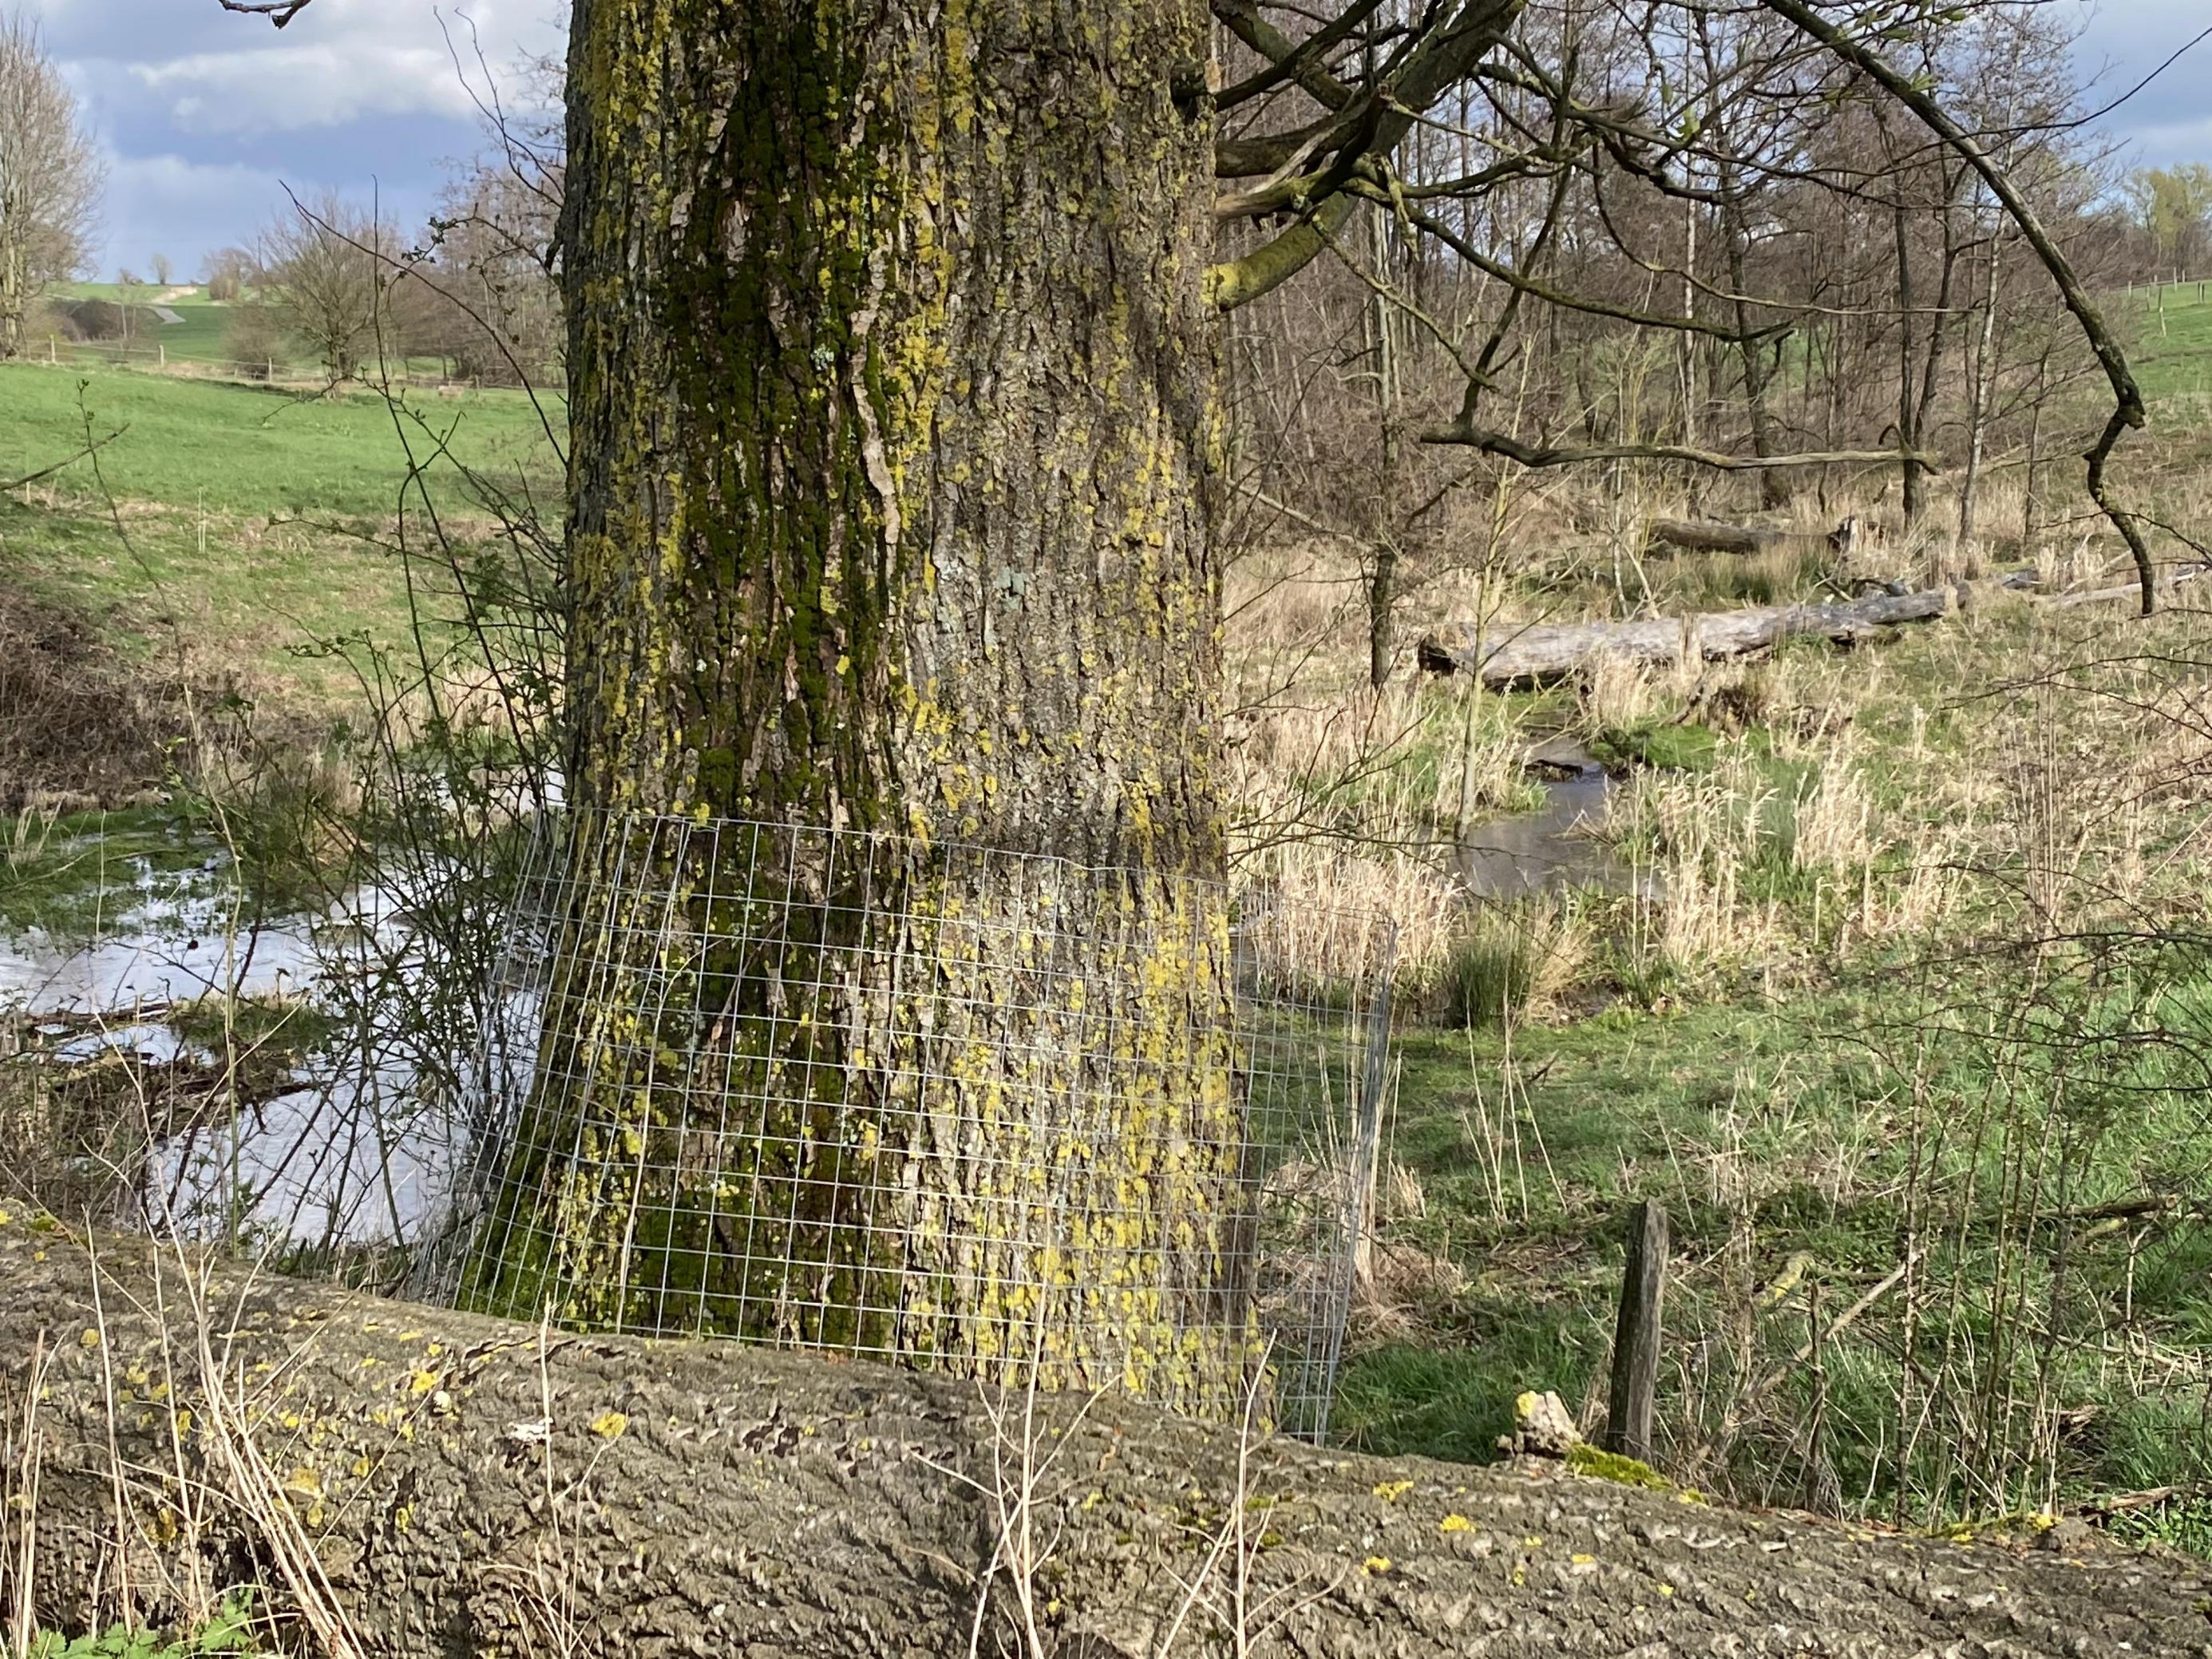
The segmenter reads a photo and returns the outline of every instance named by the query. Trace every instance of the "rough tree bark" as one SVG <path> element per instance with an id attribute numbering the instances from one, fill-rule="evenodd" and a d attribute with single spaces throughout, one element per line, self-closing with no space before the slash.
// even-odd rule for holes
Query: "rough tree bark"
<path id="1" fill-rule="evenodd" d="M 1208 14 L 1200 0 L 878 0 L 731 6 L 685 0 L 577 0 L 572 27 L 564 263 L 571 334 L 570 797 L 579 813 L 658 816 L 635 832 L 583 838 L 543 1076 L 567 1080 L 533 1105 L 470 1281 L 478 1304 L 609 1328 L 660 1325 L 672 1291 L 698 1325 L 993 1367 L 1042 1284 L 1093 1299 L 1098 1348 L 1059 1353 L 1067 1381 L 1122 1373 L 1173 1399 L 1207 1391 L 1241 1361 L 1234 1339 L 1200 1353 L 1167 1303 L 1177 1287 L 1218 1288 L 1237 1173 L 1223 853 L 1217 786 L 1216 345 L 1204 281 L 1212 242 Z M 702 933 L 776 923 L 720 896 L 746 893 L 757 841 L 721 848 L 671 824 L 727 817 L 897 835 L 871 851 L 865 907 L 819 843 L 793 841 L 779 881 L 821 927 L 670 969 L 654 917 L 673 911 Z M 1112 1197 L 1123 1278 L 1112 1287 L 1050 1262 L 1052 1195 L 1026 1184 L 1043 1167 Z M 938 852 L 951 842 L 1119 867 L 1113 881 L 1002 890 Z M 726 1116 L 731 1099 L 763 1103 L 751 1151 L 684 1131 Z M 1072 1114 L 1105 1105 L 1111 1139 L 1083 1139 Z M 1066 1039 L 1080 1019 L 1109 1054 Z"/>
<path id="2" fill-rule="evenodd" d="M 1211 246 L 1209 125 L 1173 88 L 1207 59 L 1207 13 L 1192 0 L 981 0 L 950 18 L 920 0 L 726 7 L 670 0 L 579 0 L 572 26 L 565 267 L 572 329 L 574 798 L 628 811 L 734 813 L 1003 840 L 1079 857 L 1212 866 L 1221 836 L 1203 726 L 1213 694 L 1214 331 L 1199 289 Z"/>
<path id="3" fill-rule="evenodd" d="M 1092 1659 L 1169 1659 L 1225 1650 L 1240 1589 L 1250 1653 L 1381 1659 L 1449 1652 L 1503 1659 L 1709 1659 L 1709 1656 L 2178 1656 L 2207 1651 L 2203 1564 L 2070 1541 L 2060 1551 L 1892 1536 L 1783 1515 L 1738 1513 L 1522 1461 L 1483 1468 L 1253 1444 L 1241 1472 L 1237 1432 L 1179 1421 L 1124 1400 L 1042 1396 L 1026 1437 L 1020 1399 L 994 1421 L 976 1385 L 719 1344 L 574 1337 L 180 1260 L 142 1240 L 82 1240 L 16 1218 L 0 1226 L 0 1381 L 11 1471 L 26 1449 L 22 1405 L 37 1368 L 38 1504 L 9 1510 L 0 1577 L 33 1560 L 39 1617 L 66 1629 L 105 1619 L 125 1583 L 146 1620 L 177 1614 L 182 1593 L 253 1578 L 289 1606 L 269 1534 L 297 1524 L 367 1659 L 557 1652 L 921 1659 L 965 1652 L 1023 1445 L 1051 1457 L 1031 1487 L 1030 1537 L 1052 1545 L 1031 1577 L 1044 1650 Z M 1006 1616 L 1014 1599 L 1005 1571 L 991 1576 L 982 1652 L 1018 1651 Z M 246 1428 L 266 1478 L 238 1474 L 234 1425 Z"/>

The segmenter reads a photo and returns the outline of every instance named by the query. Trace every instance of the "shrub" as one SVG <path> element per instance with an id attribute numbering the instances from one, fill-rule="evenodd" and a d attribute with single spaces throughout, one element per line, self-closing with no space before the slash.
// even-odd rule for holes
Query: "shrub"
<path id="1" fill-rule="evenodd" d="M 246 379 L 269 380 L 274 365 L 285 356 L 286 337 L 281 322 L 270 307 L 257 301 L 236 307 L 227 331 L 227 348 Z"/>
<path id="2" fill-rule="evenodd" d="M 1467 926 L 1450 945 L 1443 969 L 1442 999 L 1445 1020 L 1459 1028 L 1477 1028 L 1516 1023 L 1548 1010 L 1571 985 L 1588 953 L 1589 938 L 1585 922 L 1573 900 L 1543 896 L 1507 906 L 1484 904 L 1471 910 Z"/>
<path id="3" fill-rule="evenodd" d="M 1716 762 L 1717 739 L 1712 730 L 1694 723 L 1652 720 L 1629 726 L 1606 728 L 1590 744 L 1591 755 L 1616 771 L 1639 765 L 1666 771 L 1710 771 Z"/>
<path id="4" fill-rule="evenodd" d="M 129 320 L 125 307 L 107 300 L 92 299 L 67 302 L 57 307 L 69 317 L 80 339 L 96 342 L 120 340 L 125 337 Z"/>

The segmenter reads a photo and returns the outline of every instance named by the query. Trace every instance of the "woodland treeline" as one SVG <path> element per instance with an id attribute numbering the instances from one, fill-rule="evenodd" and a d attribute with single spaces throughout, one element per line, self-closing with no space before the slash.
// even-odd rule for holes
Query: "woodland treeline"
<path id="1" fill-rule="evenodd" d="M 1936 139 L 1895 94 L 1769 9 L 1698 7 L 1662 19 L 1626 7 L 1532 9 L 1504 62 L 1480 69 L 1402 138 L 1319 270 L 1234 315 L 1230 359 L 1242 483 L 1259 533 L 1323 531 L 1365 548 L 1381 673 L 1401 657 L 1388 642 L 1389 613 L 1419 581 L 1449 569 L 1511 568 L 1526 550 L 1498 546 L 1487 526 L 1500 466 L 1576 467 L 1571 509 L 1594 526 L 1626 491 L 1720 517 L 1803 503 L 1830 523 L 1880 489 L 1901 526 L 1964 544 L 1980 533 L 2016 546 L 2083 510 L 2079 458 L 2105 419 L 2103 373 L 2039 254 L 1960 150 Z M 2205 208 L 2187 169 L 2129 179 L 2084 117 L 2113 89 L 2082 83 L 2071 23 L 2052 6 L 2009 3 L 1886 11 L 1885 49 L 1997 162 L 2087 288 L 2126 328 L 2124 289 L 2200 248 Z M 1266 234 L 1258 203 L 1224 228 L 1232 243 Z M 1269 121 L 1233 103 L 1230 123 Z"/>
<path id="2" fill-rule="evenodd" d="M 1485 545 L 1486 498 L 1502 471 L 1571 467 L 1584 515 L 1635 482 L 1678 496 L 1688 511 L 1843 514 L 1877 484 L 1906 528 L 2023 544 L 2082 509 L 2077 459 L 2104 422 L 2105 373 L 2039 251 L 1976 167 L 1880 81 L 1774 9 L 1574 3 L 1516 8 L 1504 46 L 1403 118 L 1386 112 L 1452 32 L 1416 0 L 1370 0 L 1320 20 L 1245 5 L 1216 9 L 1217 239 L 1224 259 L 1267 249 L 1280 269 L 1231 302 L 1223 350 L 1240 539 L 1323 532 L 1364 548 L 1379 678 L 1407 659 L 1390 622 L 1419 583 L 1445 570 L 1513 556 Z M 485 112 L 486 148 L 456 172 L 440 215 L 412 239 L 336 199 L 299 206 L 243 262 L 273 282 L 339 263 L 354 278 L 321 322 L 288 325 L 318 343 L 345 331 L 342 316 L 489 383 L 557 380 L 563 345 L 558 284 L 565 146 L 558 64 L 494 68 L 464 66 Z M 1860 7 L 1850 21 L 1987 154 L 2124 339 L 2131 286 L 2212 273 L 2212 174 L 2200 166 L 2130 169 L 2090 118 L 2130 89 L 2083 75 L 2079 20 L 2042 0 L 1981 0 L 1966 5 Z"/>

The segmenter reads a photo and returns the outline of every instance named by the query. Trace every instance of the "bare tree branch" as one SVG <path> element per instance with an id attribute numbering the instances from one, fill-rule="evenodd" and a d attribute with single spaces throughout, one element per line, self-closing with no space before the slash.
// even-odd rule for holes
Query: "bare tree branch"
<path id="1" fill-rule="evenodd" d="M 2143 401 L 2121 347 L 2068 260 L 2002 167 L 1923 89 L 1864 43 L 1854 39 L 1799 0 L 1760 0 L 1763 4 L 1869 76 L 1913 113 L 1975 171 L 2011 217 L 2056 285 L 2103 368 L 2114 395 L 2114 410 L 2086 458 L 2089 494 L 2128 545 L 2136 567 L 2143 616 L 2156 611 L 2157 584 L 2152 557 L 2134 516 L 2114 502 L 2106 486 L 2106 468 L 2118 441 L 2128 429 L 2142 428 L 2148 420 Z"/>
<path id="2" fill-rule="evenodd" d="M 6 493 L 42 480 L 89 456 L 121 436 L 128 428 L 127 423 L 100 438 L 91 440 L 68 456 L 30 473 L 0 483 L 0 493 Z"/>
<path id="3" fill-rule="evenodd" d="M 312 0 L 216 0 L 222 9 L 233 13 L 268 16 L 276 28 L 283 29 L 301 11 L 312 3 Z"/>
<path id="4" fill-rule="evenodd" d="M 1317 126 L 1249 142 L 1232 166 L 1225 161 L 1226 146 L 1217 146 L 1216 174 L 1239 176 L 1273 173 L 1296 164 L 1300 156 L 1330 152 L 1334 160 L 1312 183 L 1306 202 L 1322 206 L 1352 181 L 1367 159 L 1388 157 L 1423 112 L 1473 72 L 1478 62 L 1500 42 L 1520 13 L 1522 0 L 1458 0 L 1432 27 L 1416 32 L 1401 59 L 1380 72 L 1362 93 L 1318 70 L 1309 70 L 1298 83 L 1334 112 Z M 1295 55 L 1297 48 L 1260 19 L 1249 0 L 1216 0 L 1215 15 L 1263 57 L 1281 64 Z M 1319 237 L 1301 236 L 1302 224 L 1276 238 L 1266 263 L 1273 270 L 1303 254 L 1267 285 L 1272 287 L 1319 253 L 1324 243 Z M 1209 289 L 1225 296 L 1243 293 L 1224 266 L 1209 275 Z M 1328 228 L 1340 228 L 1344 216 L 1338 213 Z"/>

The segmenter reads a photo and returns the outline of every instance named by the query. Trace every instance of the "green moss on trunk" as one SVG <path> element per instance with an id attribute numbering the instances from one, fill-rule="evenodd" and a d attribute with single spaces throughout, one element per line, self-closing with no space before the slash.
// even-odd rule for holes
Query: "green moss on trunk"
<path id="1" fill-rule="evenodd" d="M 546 1091 L 528 1117 L 494 1237 L 514 1242 L 472 1267 L 479 1301 L 514 1308 L 551 1285 L 565 1317 L 607 1325 L 686 1297 L 704 1326 L 786 1341 L 878 1346 L 979 1370 L 1000 1366 L 1054 1285 L 1099 1341 L 1048 1339 L 1066 1382 L 1122 1379 L 1174 1395 L 1244 1362 L 1233 1334 L 1199 1354 L 1166 1287 L 1229 1276 L 1239 1135 L 1224 905 L 1218 875 L 1215 349 L 1206 295 L 1211 131 L 1175 106 L 1171 69 L 1207 56 L 1209 19 L 1197 0 L 902 0 L 732 7 L 703 0 L 578 0 L 572 33 L 568 281 L 572 377 L 572 794 L 587 810 L 897 830 L 908 851 L 875 874 L 872 902 L 902 930 L 879 952 L 802 938 L 742 975 L 708 958 L 672 969 L 605 891 L 617 858 L 634 874 L 641 847 L 591 841 L 561 952 L 570 986 L 543 1069 L 586 1082 L 586 1107 Z M 1057 892 L 1054 927 L 970 925 L 994 908 L 1039 900 L 929 853 L 954 842 L 1149 871 L 1090 891 Z M 1093 1283 L 1062 1257 L 1067 1206 L 1099 1207 L 1110 1193 L 1127 1283 Z M 691 1124 L 732 1097 L 763 1102 L 753 1164 L 702 1153 Z M 702 928 L 743 872 L 674 867 L 657 902 Z M 1104 1100 L 1117 1116 L 1108 1154 L 1077 1115 Z M 1030 1168 L 1055 1170 L 1053 1205 L 1024 1198 Z M 864 1219 L 897 1212 L 897 1240 Z"/>

